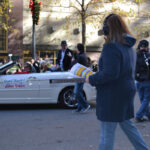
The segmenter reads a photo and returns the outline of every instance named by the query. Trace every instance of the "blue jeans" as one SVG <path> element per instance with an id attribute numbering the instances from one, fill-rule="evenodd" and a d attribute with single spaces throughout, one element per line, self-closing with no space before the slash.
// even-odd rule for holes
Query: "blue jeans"
<path id="1" fill-rule="evenodd" d="M 119 122 L 103 122 L 103 120 L 100 124 L 100 128 L 101 132 L 100 141 L 99 150 L 113 150 L 114 144 L 115 131 L 117 126 L 117 124 L 119 124 L 121 128 L 127 136 L 130 141 L 133 145 L 135 149 L 136 150 L 150 150 L 150 149 L 145 143 L 139 131 L 138 130 L 130 120 L 125 120 L 127 121 Z"/>
<path id="2" fill-rule="evenodd" d="M 74 93 L 76 98 L 78 102 L 77 110 L 78 109 L 79 110 L 84 109 L 88 107 L 88 105 L 83 95 L 83 89 L 84 83 L 77 83 L 75 84 Z"/>
<path id="3" fill-rule="evenodd" d="M 137 89 L 137 91 L 140 99 L 141 105 L 137 113 L 136 112 L 136 117 L 139 118 L 143 118 L 141 117 L 146 116 L 150 117 L 150 109 L 149 105 L 150 101 L 150 82 L 138 82 L 136 83 Z"/>

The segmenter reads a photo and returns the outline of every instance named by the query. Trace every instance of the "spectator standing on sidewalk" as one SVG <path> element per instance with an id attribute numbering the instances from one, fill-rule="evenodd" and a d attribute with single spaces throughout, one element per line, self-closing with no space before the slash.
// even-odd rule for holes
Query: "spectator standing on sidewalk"
<path id="1" fill-rule="evenodd" d="M 99 70 L 95 74 L 90 76 L 86 80 L 87 83 L 88 81 L 91 85 L 96 86 L 97 92 L 97 97 L 96 101 L 97 103 L 96 110 L 97 118 L 101 121 L 100 126 L 101 133 L 100 140 L 99 150 L 113 150 L 114 145 L 114 141 L 115 131 L 118 123 L 131 142 L 136 150 L 150 150 L 143 140 L 143 138 L 138 130 L 135 126 L 130 119 L 134 117 L 134 107 L 133 103 L 136 91 L 135 81 L 134 77 L 135 75 L 136 55 L 132 47 L 135 44 L 136 40 L 131 34 L 122 18 L 116 14 L 110 14 L 105 18 L 103 26 L 103 30 L 105 39 L 105 44 L 104 44 L 101 56 L 99 60 Z"/>
<path id="2" fill-rule="evenodd" d="M 82 83 L 76 83 L 75 86 L 74 90 L 75 96 L 78 102 L 78 105 L 76 110 L 74 111 L 77 112 L 81 112 L 85 113 L 86 112 L 90 109 L 90 105 L 86 102 L 85 97 L 83 95 L 83 90 L 84 82 L 80 82 Z M 77 63 L 79 63 L 87 67 L 88 63 L 87 61 L 88 61 L 86 56 L 84 52 L 84 48 L 83 44 L 79 43 L 77 45 Z"/>
<path id="3" fill-rule="evenodd" d="M 137 90 L 140 99 L 141 105 L 137 113 L 136 114 L 136 120 L 137 122 L 141 122 L 145 121 L 144 115 L 145 116 L 150 120 L 150 105 L 149 107 L 150 99 L 150 61 L 149 46 L 149 42 L 146 40 L 141 40 L 138 45 L 137 52 L 136 70 L 135 78 L 137 82 L 136 81 Z"/>
<path id="4" fill-rule="evenodd" d="M 71 67 L 71 65 L 73 54 L 71 50 L 67 48 L 67 42 L 66 41 L 62 41 L 61 44 L 61 50 L 59 50 L 56 61 L 56 69 L 59 70 L 60 69 L 62 71 L 68 71 Z"/>

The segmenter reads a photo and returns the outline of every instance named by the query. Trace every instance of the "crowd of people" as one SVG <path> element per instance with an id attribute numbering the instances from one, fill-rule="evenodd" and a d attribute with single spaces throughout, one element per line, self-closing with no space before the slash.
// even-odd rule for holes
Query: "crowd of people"
<path id="1" fill-rule="evenodd" d="M 32 58 L 31 60 L 25 62 L 24 65 L 20 59 L 16 62 L 17 64 L 17 68 L 15 68 L 12 72 L 12 69 L 8 70 L 7 74 L 18 74 L 35 73 L 46 72 L 63 71 L 69 71 L 73 65 L 77 62 L 77 50 L 71 51 L 67 46 L 67 42 L 65 41 L 61 41 L 61 49 L 58 51 L 56 60 L 56 64 L 53 64 L 48 57 L 48 56 L 44 58 L 38 57 L 35 59 Z M 90 67 L 92 71 L 93 70 L 95 73 L 97 70 L 97 66 L 96 64 L 94 65 L 89 57 L 87 57 L 87 64 L 86 66 Z M 0 66 L 8 62 L 6 59 L 0 59 Z"/>

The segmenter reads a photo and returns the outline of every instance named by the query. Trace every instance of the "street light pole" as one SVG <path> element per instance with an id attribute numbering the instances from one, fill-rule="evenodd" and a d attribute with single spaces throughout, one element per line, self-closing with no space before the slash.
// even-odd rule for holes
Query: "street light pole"
<path id="1" fill-rule="evenodd" d="M 35 25 L 35 7 L 33 7 L 33 16 L 31 17 L 33 17 L 32 21 L 33 19 L 32 32 L 32 58 L 35 59 L 36 57 L 36 38 Z M 35 5 L 35 0 L 33 0 L 33 6 L 35 6 L 34 3 Z"/>

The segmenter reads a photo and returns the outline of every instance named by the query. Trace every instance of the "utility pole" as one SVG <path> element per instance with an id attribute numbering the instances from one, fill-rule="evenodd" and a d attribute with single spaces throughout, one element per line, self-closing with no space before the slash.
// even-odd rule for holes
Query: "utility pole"
<path id="1" fill-rule="evenodd" d="M 35 59 L 36 59 L 36 33 L 35 28 L 37 24 L 38 26 L 39 18 L 40 14 L 41 6 L 42 3 L 35 0 L 30 0 L 29 7 L 31 9 L 32 17 L 32 24 L 33 22 L 32 29 L 32 58 Z"/>
<path id="2" fill-rule="evenodd" d="M 36 57 L 36 38 L 35 25 L 35 7 L 34 3 L 35 5 L 35 0 L 33 0 L 33 16 L 32 14 L 33 19 L 31 20 L 33 20 L 32 31 L 32 58 L 35 59 Z"/>

